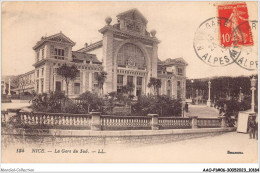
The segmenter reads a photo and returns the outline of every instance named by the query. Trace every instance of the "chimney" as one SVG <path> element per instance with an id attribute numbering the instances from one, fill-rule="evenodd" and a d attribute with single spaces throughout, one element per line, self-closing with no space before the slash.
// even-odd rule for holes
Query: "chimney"
<path id="1" fill-rule="evenodd" d="M 85 43 L 85 48 L 89 47 L 88 46 L 88 43 Z"/>

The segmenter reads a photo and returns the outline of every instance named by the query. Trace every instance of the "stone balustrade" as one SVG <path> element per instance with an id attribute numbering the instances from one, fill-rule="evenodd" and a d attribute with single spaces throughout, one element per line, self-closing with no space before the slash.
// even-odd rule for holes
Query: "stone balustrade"
<path id="1" fill-rule="evenodd" d="M 69 114 L 63 113 L 65 114 L 59 113 L 35 113 L 21 112 L 17 115 L 19 116 L 19 121 L 22 125 L 29 126 L 37 126 L 43 128 L 55 128 L 74 129 L 90 129 L 91 127 L 91 115 L 87 114 Z"/>
<path id="2" fill-rule="evenodd" d="M 190 118 L 173 117 L 160 117 L 159 120 L 159 127 L 162 129 L 184 129 L 191 128 L 192 126 L 191 121 L 192 123 L 192 119 Z"/>
<path id="3" fill-rule="evenodd" d="M 101 125 L 103 130 L 130 130 L 147 129 L 151 129 L 151 118 L 146 116 L 124 116 L 106 115 L 102 115 L 101 118 Z"/>
<path id="4" fill-rule="evenodd" d="M 50 128 L 48 129 L 80 129 L 97 131 L 104 130 L 148 130 L 171 129 L 184 129 L 207 128 L 226 128 L 225 118 L 209 118 L 187 117 L 184 118 L 180 117 L 160 117 L 156 114 L 148 114 L 148 116 L 127 116 L 107 115 L 103 115 L 99 112 L 92 112 L 89 114 L 79 114 L 57 113 L 45 113 L 21 112 L 12 110 L 11 112 L 7 111 L 1 111 L 2 120 L 2 124 L 7 123 L 7 116 L 17 116 L 17 125 L 21 127 Z"/>
<path id="5" fill-rule="evenodd" d="M 198 118 L 198 127 L 201 128 L 208 128 L 221 127 L 221 119 L 219 118 Z"/>

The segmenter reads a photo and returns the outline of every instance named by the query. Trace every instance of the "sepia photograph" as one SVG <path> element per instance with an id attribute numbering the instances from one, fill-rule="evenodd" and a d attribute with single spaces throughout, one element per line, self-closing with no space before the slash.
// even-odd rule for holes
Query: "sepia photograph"
<path id="1" fill-rule="evenodd" d="M 136 2 L 85 2 L 24 1 L 10 2 L 1 3 L 1 139 L 1 163 L 8 163 L 258 163 L 258 1 L 224 1 L 158 2 L 154 1 Z M 259 172 L 259 167 L 249 169 L 231 170 L 228 172 Z"/>

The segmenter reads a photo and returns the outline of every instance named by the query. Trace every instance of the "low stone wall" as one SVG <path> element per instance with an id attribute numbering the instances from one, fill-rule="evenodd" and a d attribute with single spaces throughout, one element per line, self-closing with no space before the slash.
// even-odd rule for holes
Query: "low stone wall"
<path id="1" fill-rule="evenodd" d="M 107 115 L 103 115 L 99 112 L 92 112 L 89 114 L 80 114 L 58 113 L 54 113 L 40 112 L 36 113 L 32 112 L 22 112 L 18 109 L 9 109 L 6 111 L 2 111 L 1 114 L 2 118 L 1 121 L 2 126 L 7 126 L 11 123 L 16 125 L 14 126 L 19 127 L 35 129 L 57 129 L 90 130 L 96 131 L 109 130 L 107 131 L 116 130 L 143 130 L 176 129 L 185 129 L 208 128 L 214 128 L 218 127 L 225 128 L 227 124 L 224 117 L 208 118 L 199 118 L 196 116 L 184 117 L 160 117 L 156 114 L 149 114 L 146 116 L 127 116 Z M 10 117 L 14 117 L 12 121 L 10 123 Z"/>
<path id="2" fill-rule="evenodd" d="M 3 140 L 8 136 L 17 135 L 23 138 L 29 138 L 35 143 L 34 139 L 44 138 L 48 138 L 52 143 L 56 144 L 69 142 L 78 143 L 85 145 L 96 145 L 119 144 L 148 144 L 165 143 L 201 137 L 219 135 L 228 132 L 235 131 L 235 128 L 218 128 L 196 129 L 183 129 L 161 130 L 140 130 L 118 131 L 102 131 L 80 130 L 69 130 L 51 129 L 47 130 L 33 129 L 35 130 L 17 129 L 13 130 L 2 128 L 2 134 Z"/>

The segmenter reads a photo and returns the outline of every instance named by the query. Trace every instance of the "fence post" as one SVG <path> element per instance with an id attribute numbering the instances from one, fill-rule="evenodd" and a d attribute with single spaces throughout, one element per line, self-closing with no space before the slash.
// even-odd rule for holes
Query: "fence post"
<path id="1" fill-rule="evenodd" d="M 198 128 L 198 116 L 190 116 L 190 117 L 192 120 L 191 125 L 193 130 L 194 129 Z"/>
<path id="2" fill-rule="evenodd" d="M 159 129 L 158 114 L 148 114 L 148 116 L 152 117 L 151 124 L 151 129 L 154 130 L 159 130 Z"/>
<path id="3" fill-rule="evenodd" d="M 227 127 L 226 122 L 225 118 L 226 119 L 224 116 L 221 116 L 217 118 L 221 119 L 221 128 L 226 128 Z"/>
<path id="4" fill-rule="evenodd" d="M 101 112 L 90 112 L 91 116 L 92 114 L 91 126 L 91 130 L 96 131 L 100 131 L 101 129 L 101 120 L 100 115 L 101 117 Z"/>

